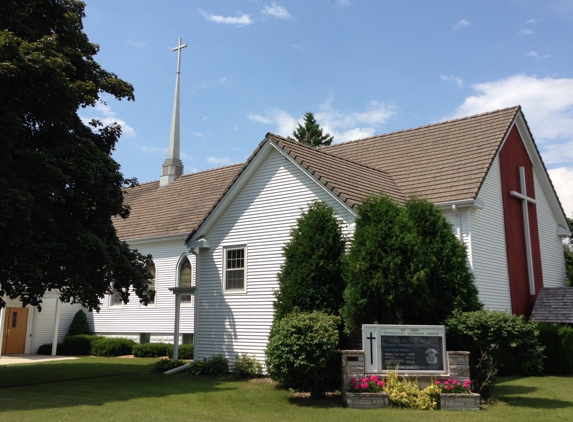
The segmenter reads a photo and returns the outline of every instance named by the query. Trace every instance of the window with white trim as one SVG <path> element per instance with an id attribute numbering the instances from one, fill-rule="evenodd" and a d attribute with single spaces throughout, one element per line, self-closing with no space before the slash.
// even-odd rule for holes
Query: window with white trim
<path id="1" fill-rule="evenodd" d="M 178 286 L 181 287 L 192 287 L 192 269 L 191 264 L 188 258 L 184 257 L 180 263 L 179 269 Z M 191 305 L 192 301 L 192 295 L 181 295 L 181 305 Z"/>
<path id="2" fill-rule="evenodd" d="M 223 251 L 224 259 L 223 284 L 225 292 L 241 292 L 246 290 L 246 247 L 242 246 L 237 247 L 224 247 Z"/>

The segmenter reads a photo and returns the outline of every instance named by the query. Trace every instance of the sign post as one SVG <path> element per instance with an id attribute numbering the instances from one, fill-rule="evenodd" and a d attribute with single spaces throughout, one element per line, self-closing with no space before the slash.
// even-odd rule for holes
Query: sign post
<path id="1" fill-rule="evenodd" d="M 445 334 L 445 326 L 415 325 L 386 325 L 364 324 L 362 328 L 363 334 L 363 348 L 365 355 L 365 373 L 385 373 L 389 370 L 398 370 L 399 374 L 415 373 L 420 374 L 443 374 L 447 373 Z"/>

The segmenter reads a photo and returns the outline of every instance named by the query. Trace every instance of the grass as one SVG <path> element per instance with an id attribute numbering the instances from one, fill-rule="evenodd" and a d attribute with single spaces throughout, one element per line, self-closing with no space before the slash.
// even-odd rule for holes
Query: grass
<path id="1" fill-rule="evenodd" d="M 318 401 L 294 396 L 287 391 L 280 390 L 267 380 L 237 381 L 230 379 L 216 379 L 175 375 L 168 376 L 151 372 L 154 359 L 81 358 L 73 361 L 61 361 L 22 365 L 0 366 L 0 420 L 37 421 L 105 420 L 138 421 L 156 420 L 245 421 L 346 421 L 356 420 L 417 421 L 518 421 L 573 421 L 573 377 L 502 378 L 494 391 L 494 404 L 487 405 L 485 410 L 473 412 L 427 412 L 395 409 L 361 410 L 343 408 L 336 397 Z"/>

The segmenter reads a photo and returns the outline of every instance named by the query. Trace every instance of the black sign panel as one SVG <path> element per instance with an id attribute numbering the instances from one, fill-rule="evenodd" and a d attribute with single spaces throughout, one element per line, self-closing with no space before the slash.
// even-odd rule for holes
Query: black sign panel
<path id="1" fill-rule="evenodd" d="M 397 365 L 399 370 L 445 371 L 441 336 L 381 336 L 381 348 L 382 366 L 383 370 L 394 370 Z"/>

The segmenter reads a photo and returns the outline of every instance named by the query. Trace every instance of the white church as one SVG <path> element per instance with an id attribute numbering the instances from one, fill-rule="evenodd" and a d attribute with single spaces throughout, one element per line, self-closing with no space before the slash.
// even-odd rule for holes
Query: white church
<path id="1" fill-rule="evenodd" d="M 178 343 L 194 342 L 196 360 L 222 353 L 232 360 L 239 353 L 255 354 L 262 362 L 273 317 L 274 292 L 278 287 L 277 274 L 283 261 L 282 250 L 296 221 L 312 201 L 320 199 L 333 207 L 343 225 L 344 234 L 350 238 L 353 233 L 357 205 L 368 195 L 386 194 L 401 205 L 413 195 L 426 198 L 442 210 L 460 241 L 467 246 L 468 264 L 474 275 L 480 301 L 489 309 L 503 310 L 528 317 L 541 288 L 567 286 L 561 238 L 570 235 L 566 218 L 523 113 L 519 106 L 417 128 L 315 149 L 270 133 L 266 135 L 246 163 L 184 175 L 179 153 L 179 56 L 169 153 L 159 180 L 125 190 L 125 203 L 131 207 L 130 218 L 114 220 L 118 236 L 143 253 L 153 255 L 155 279 L 153 303 L 142 307 L 134 294 L 127 305 L 113 295 L 106 297 L 99 313 L 92 313 L 93 331 L 98 334 L 131 338 L 139 342 L 173 341 L 175 336 Z M 26 353 L 35 353 L 36 343 L 30 343 Z M 35 327 L 27 327 L 33 337 Z M 176 47 L 179 54 L 184 45 Z"/>

